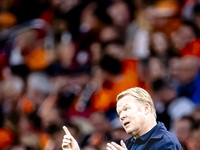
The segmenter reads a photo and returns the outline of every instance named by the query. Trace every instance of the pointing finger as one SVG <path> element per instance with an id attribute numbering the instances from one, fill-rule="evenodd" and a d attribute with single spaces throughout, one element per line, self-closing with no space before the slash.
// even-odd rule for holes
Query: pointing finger
<path id="1" fill-rule="evenodd" d="M 63 130 L 64 129 L 66 135 L 71 135 L 69 131 L 66 126 L 63 126 Z"/>

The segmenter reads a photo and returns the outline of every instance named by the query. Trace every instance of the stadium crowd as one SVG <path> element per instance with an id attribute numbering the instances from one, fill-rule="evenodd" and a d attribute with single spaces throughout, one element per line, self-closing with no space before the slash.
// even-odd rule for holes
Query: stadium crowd
<path id="1" fill-rule="evenodd" d="M 132 87 L 142 87 L 151 94 L 156 108 L 157 120 L 163 122 L 169 131 L 173 133 L 181 143 L 184 150 L 200 150 L 200 0 L 194 0 L 27 0 L 0 0 L 0 150 L 60 150 L 64 133 L 62 126 L 66 125 L 80 145 L 82 150 L 105 150 L 107 142 L 114 141 L 118 143 L 122 138 L 123 142 L 130 137 L 124 130 L 119 121 L 116 111 L 116 96 L 121 92 Z"/>

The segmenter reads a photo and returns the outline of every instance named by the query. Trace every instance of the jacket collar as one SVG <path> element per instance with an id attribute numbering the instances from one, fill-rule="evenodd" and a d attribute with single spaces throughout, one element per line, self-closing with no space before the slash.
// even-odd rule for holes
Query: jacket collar
<path id="1" fill-rule="evenodd" d="M 161 139 L 163 135 L 163 131 L 166 131 L 167 130 L 165 126 L 162 122 L 157 122 L 157 125 L 154 127 L 156 127 L 155 130 L 151 136 L 151 139 Z"/>

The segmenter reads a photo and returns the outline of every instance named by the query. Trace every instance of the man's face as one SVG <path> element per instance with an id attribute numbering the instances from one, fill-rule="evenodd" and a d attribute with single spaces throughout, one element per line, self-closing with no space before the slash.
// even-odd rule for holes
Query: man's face
<path id="1" fill-rule="evenodd" d="M 190 121 L 185 119 L 186 120 L 179 120 L 175 121 L 175 130 L 176 136 L 180 142 L 184 142 L 182 143 L 186 142 L 186 141 L 190 134 L 191 123 Z"/>
<path id="2" fill-rule="evenodd" d="M 145 119 L 144 117 L 145 115 L 145 111 L 143 105 L 136 100 L 136 98 L 130 95 L 127 95 L 125 96 L 117 102 L 117 113 L 118 111 L 120 121 L 124 128 L 126 132 L 126 133 L 130 134 L 135 137 L 136 136 L 140 136 L 142 131 L 143 125 L 144 125 L 143 123 Z"/>

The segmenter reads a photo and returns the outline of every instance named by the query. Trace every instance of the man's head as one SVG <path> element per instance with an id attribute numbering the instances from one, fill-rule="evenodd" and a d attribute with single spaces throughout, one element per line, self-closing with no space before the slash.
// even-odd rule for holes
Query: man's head
<path id="1" fill-rule="evenodd" d="M 138 137 L 144 134 L 150 130 L 156 123 L 156 115 L 154 105 L 152 100 L 148 92 L 141 88 L 137 87 L 135 87 L 122 92 L 117 97 L 117 111 L 119 115 L 120 121 L 122 124 L 127 133 L 137 138 Z"/>
<path id="2" fill-rule="evenodd" d="M 175 134 L 179 141 L 184 144 L 186 143 L 190 135 L 192 130 L 195 129 L 196 125 L 195 127 L 195 120 L 191 117 L 193 116 L 182 116 L 182 117 L 174 121 L 174 128 Z"/>
<path id="3" fill-rule="evenodd" d="M 187 55 L 189 56 L 185 56 L 181 58 L 180 63 L 180 70 L 178 76 L 180 81 L 184 84 L 191 83 L 194 79 L 198 73 L 199 69 L 199 58 L 195 56 L 191 56 Z"/>
<path id="4" fill-rule="evenodd" d="M 117 102 L 125 96 L 128 95 L 130 95 L 136 98 L 137 101 L 144 104 L 147 103 L 150 105 L 151 110 L 152 114 L 156 117 L 154 118 L 157 118 L 156 113 L 156 112 L 153 101 L 151 97 L 147 91 L 139 87 L 134 87 L 136 88 L 132 88 L 125 90 L 127 91 L 124 91 L 117 96 L 116 100 Z"/>

